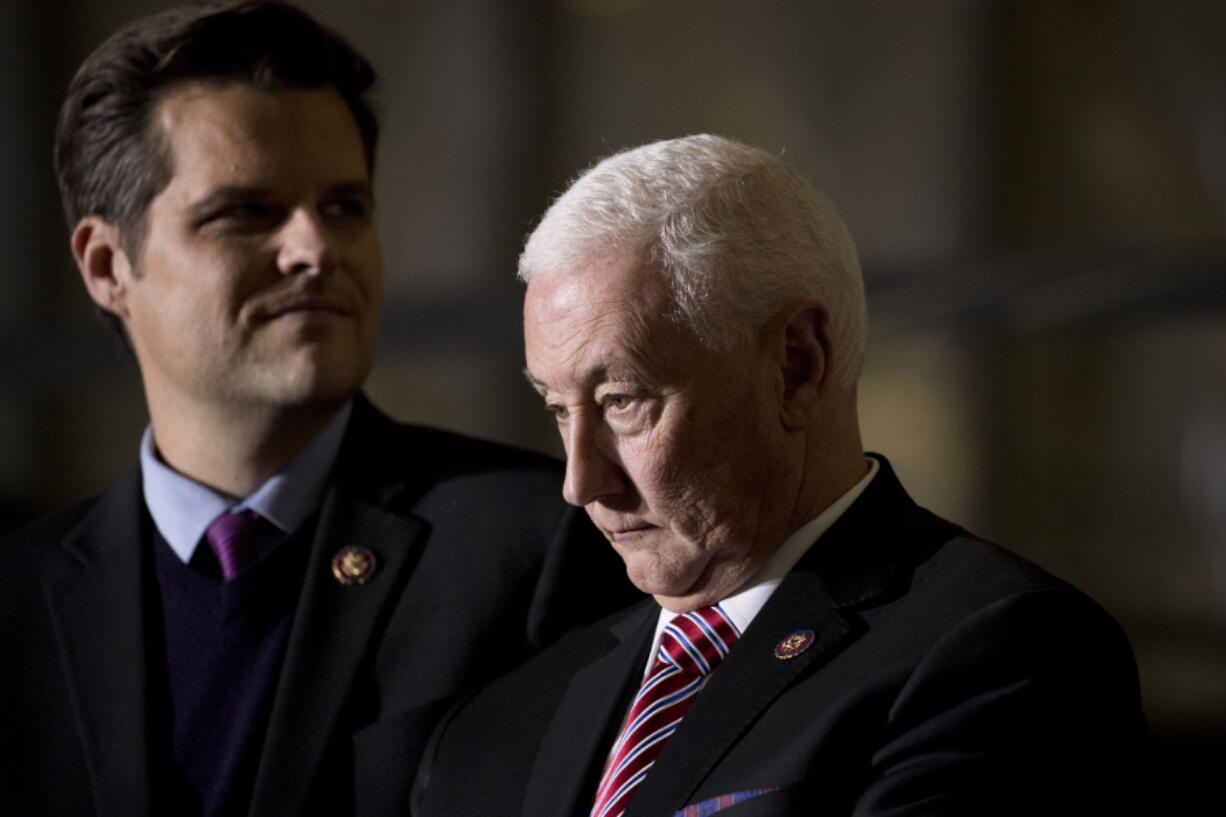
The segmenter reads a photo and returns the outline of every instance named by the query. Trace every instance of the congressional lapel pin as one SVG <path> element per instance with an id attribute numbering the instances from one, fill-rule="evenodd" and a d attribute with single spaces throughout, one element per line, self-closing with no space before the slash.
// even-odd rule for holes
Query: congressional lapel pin
<path id="1" fill-rule="evenodd" d="M 343 548 L 336 553 L 332 560 L 331 566 L 333 575 L 339 583 L 346 586 L 365 584 L 376 572 L 378 563 L 374 552 L 366 547 L 358 545 L 352 545 Z"/>
<path id="2" fill-rule="evenodd" d="M 815 634 L 813 630 L 798 630 L 788 635 L 777 644 L 774 651 L 775 657 L 780 660 L 787 660 L 795 657 L 805 652 L 813 643 L 815 639 Z"/>

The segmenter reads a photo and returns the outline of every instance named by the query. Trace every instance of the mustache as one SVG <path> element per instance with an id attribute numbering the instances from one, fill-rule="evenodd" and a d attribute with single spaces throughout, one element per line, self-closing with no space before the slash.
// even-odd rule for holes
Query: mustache
<path id="1" fill-rule="evenodd" d="M 359 298 L 352 285 L 339 282 L 309 282 L 305 284 L 295 283 L 262 295 L 253 303 L 252 312 L 255 317 L 261 319 L 272 319 L 291 312 L 302 311 L 324 311 L 347 315 L 358 312 Z"/>

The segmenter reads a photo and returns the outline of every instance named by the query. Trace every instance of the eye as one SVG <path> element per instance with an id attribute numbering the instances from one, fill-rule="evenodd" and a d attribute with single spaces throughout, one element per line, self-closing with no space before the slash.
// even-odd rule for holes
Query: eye
<path id="1" fill-rule="evenodd" d="M 284 217 L 283 209 L 273 204 L 260 201 L 241 201 L 222 206 L 208 213 L 199 221 L 198 226 L 203 228 L 210 226 L 219 229 L 244 233 L 261 231 L 274 228 Z"/>
<path id="2" fill-rule="evenodd" d="M 568 410 L 566 406 L 562 404 L 552 403 L 546 403 L 545 408 L 547 412 L 555 417 L 555 419 L 560 420 L 566 419 L 568 415 Z"/>
<path id="3" fill-rule="evenodd" d="M 369 220 L 373 214 L 373 201 L 368 197 L 355 195 L 339 197 L 325 201 L 321 204 L 320 211 L 325 217 L 334 218 L 345 218 L 361 220 Z"/>
<path id="4" fill-rule="evenodd" d="M 605 397 L 602 402 L 606 409 L 611 408 L 618 411 L 623 411 L 629 408 L 633 403 L 633 398 L 629 395 L 613 394 Z"/>

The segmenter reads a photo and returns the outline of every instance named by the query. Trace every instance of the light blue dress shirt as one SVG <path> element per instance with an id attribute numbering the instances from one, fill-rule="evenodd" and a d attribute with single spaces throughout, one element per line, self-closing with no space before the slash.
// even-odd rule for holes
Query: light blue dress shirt
<path id="1" fill-rule="evenodd" d="M 325 483 L 338 455 L 353 403 L 347 403 L 317 437 L 281 472 L 271 477 L 247 498 L 237 498 L 222 494 L 175 471 L 162 461 L 157 453 L 152 427 L 147 427 L 142 438 L 140 452 L 144 499 L 155 526 L 174 552 L 185 564 L 189 563 L 209 524 L 221 514 L 231 511 L 253 510 L 287 535 L 292 535 L 318 506 Z"/>

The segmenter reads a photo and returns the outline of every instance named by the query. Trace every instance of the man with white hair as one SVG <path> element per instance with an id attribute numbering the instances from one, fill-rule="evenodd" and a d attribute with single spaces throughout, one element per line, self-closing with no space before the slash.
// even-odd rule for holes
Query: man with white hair
<path id="1" fill-rule="evenodd" d="M 919 507 L 908 497 L 885 459 L 862 450 L 855 405 L 866 323 L 862 280 L 853 242 L 832 205 L 777 156 L 725 139 L 705 135 L 660 142 L 614 155 L 587 171 L 547 212 L 521 256 L 527 376 L 555 418 L 568 457 L 563 497 L 585 509 L 624 561 L 631 581 L 653 597 L 569 638 L 469 700 L 437 731 L 416 786 L 420 815 L 593 815 L 873 815 L 1120 813 L 1127 810 L 1126 782 L 1145 741 L 1135 663 L 1126 638 L 1114 620 L 1077 589 Z"/>

